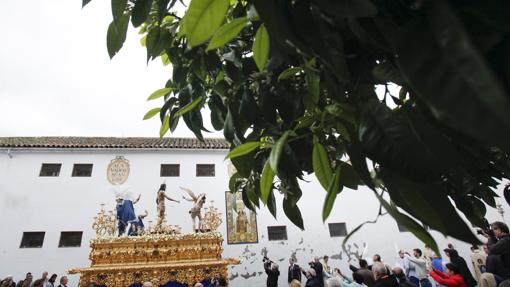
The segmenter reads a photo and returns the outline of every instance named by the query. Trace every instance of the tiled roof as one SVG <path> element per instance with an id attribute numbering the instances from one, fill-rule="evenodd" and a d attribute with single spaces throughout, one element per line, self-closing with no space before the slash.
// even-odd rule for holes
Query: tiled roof
<path id="1" fill-rule="evenodd" d="M 156 149 L 229 149 L 230 145 L 226 140 L 217 138 L 207 138 L 202 142 L 195 138 L 169 138 L 135 137 L 0 137 L 0 148 L 78 148 L 82 149 L 91 148 L 102 148 L 106 149 L 117 148 Z"/>

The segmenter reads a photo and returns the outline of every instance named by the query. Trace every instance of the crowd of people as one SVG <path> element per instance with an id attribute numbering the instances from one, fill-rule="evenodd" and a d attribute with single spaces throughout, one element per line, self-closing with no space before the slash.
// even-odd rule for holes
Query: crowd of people
<path id="1" fill-rule="evenodd" d="M 478 246 L 472 245 L 470 259 L 474 272 L 474 277 L 471 272 L 466 261 L 450 243 L 444 251 L 447 258 L 443 258 L 425 246 L 425 253 L 419 248 L 414 249 L 411 254 L 402 250 L 399 251 L 398 257 L 393 267 L 383 262 L 380 255 L 376 254 L 372 257 L 373 264 L 369 265 L 365 259 L 359 259 L 356 265 L 349 259 L 349 269 L 353 272 L 351 276 L 345 274 L 338 268 L 330 269 L 328 256 L 324 256 L 321 263 L 320 257 L 315 257 L 313 261 L 308 263 L 309 267 L 305 268 L 296 264 L 295 258 L 290 258 L 287 276 L 289 286 L 294 287 L 304 286 L 309 287 L 476 287 L 510 287 L 510 238 L 508 226 L 502 222 L 493 222 L 488 230 L 478 232 L 487 238 L 482 251 Z M 267 275 L 267 287 L 277 287 L 280 274 L 278 265 L 265 258 L 264 263 L 264 268 Z M 303 277 L 306 277 L 303 285 Z"/>
<path id="2" fill-rule="evenodd" d="M 58 274 L 53 274 L 48 278 L 48 272 L 44 271 L 42 274 L 41 278 L 34 280 L 32 273 L 28 272 L 25 277 L 25 278 L 16 282 L 13 276 L 8 276 L 1 281 L 0 282 L 0 287 L 67 287 L 68 281 L 67 276 L 61 276 L 58 284 L 57 282 Z"/>
<path id="3" fill-rule="evenodd" d="M 479 231 L 487 240 L 482 249 L 475 245 L 471 247 L 470 261 L 473 267 L 474 277 L 470 270 L 466 261 L 450 243 L 444 251 L 447 258 L 442 258 L 439 254 L 435 254 L 430 248 L 425 247 L 425 252 L 418 248 L 414 249 L 411 254 L 402 250 L 398 252 L 398 257 L 393 267 L 383 262 L 380 255 L 376 254 L 372 258 L 372 265 L 368 264 L 367 260 L 360 258 L 356 264 L 349 260 L 349 268 L 353 275 L 344 274 L 339 268 L 330 268 L 328 256 L 316 257 L 309 263 L 307 268 L 298 265 L 295 258 L 290 258 L 287 276 L 289 287 L 434 287 L 510 287 L 510 236 L 508 226 L 502 222 L 495 222 L 490 225 L 490 229 L 485 231 Z M 32 273 L 27 273 L 25 279 L 16 282 L 12 276 L 8 276 L 0 282 L 0 287 L 56 287 L 67 287 L 68 278 L 64 275 L 60 279 L 60 284 L 56 284 L 57 273 L 48 278 L 48 272 L 43 272 L 42 277 L 33 281 Z M 267 275 L 266 287 L 277 287 L 280 274 L 279 266 L 264 256 L 264 269 Z M 227 287 L 227 280 L 220 278 L 210 282 L 209 286 Z M 152 282 L 144 282 L 142 287 L 152 287 Z M 193 287 L 203 287 L 203 283 L 198 283 Z"/>

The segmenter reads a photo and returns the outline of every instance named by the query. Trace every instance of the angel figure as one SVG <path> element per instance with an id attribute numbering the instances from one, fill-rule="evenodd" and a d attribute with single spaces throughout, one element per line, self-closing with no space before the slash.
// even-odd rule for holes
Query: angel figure
<path id="1" fill-rule="evenodd" d="M 189 212 L 191 216 L 193 222 L 192 224 L 192 228 L 195 232 L 202 231 L 202 221 L 201 210 L 206 200 L 206 196 L 203 192 L 197 196 L 190 189 L 182 187 L 180 187 L 182 190 L 187 192 L 191 198 L 188 198 L 184 196 L 182 198 L 188 201 L 193 202 L 195 203 Z M 198 216 L 198 228 L 196 228 L 196 219 Z"/>
<path id="2" fill-rule="evenodd" d="M 165 211 L 166 207 L 165 206 L 165 199 L 179 203 L 181 202 L 178 200 L 173 199 L 167 196 L 165 192 L 166 190 L 166 185 L 167 184 L 163 183 L 158 191 L 156 200 L 157 206 L 158 217 L 156 225 L 156 229 L 162 228 L 161 227 L 166 216 Z"/>

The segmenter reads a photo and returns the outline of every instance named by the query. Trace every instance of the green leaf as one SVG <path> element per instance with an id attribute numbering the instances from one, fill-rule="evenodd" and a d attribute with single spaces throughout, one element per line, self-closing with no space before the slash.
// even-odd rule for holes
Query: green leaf
<path id="1" fill-rule="evenodd" d="M 137 27 L 144 23 L 148 16 L 152 5 L 152 0 L 136 0 L 132 12 L 132 17 L 131 21 L 134 27 Z"/>
<path id="2" fill-rule="evenodd" d="M 310 100 L 315 106 L 318 102 L 320 97 L 320 79 L 319 75 L 311 71 L 307 71 L 305 79 L 306 79 L 306 82 L 308 90 L 310 96 Z"/>
<path id="3" fill-rule="evenodd" d="M 330 182 L 329 186 L 327 190 L 327 193 L 323 208 L 322 215 L 323 222 L 328 218 L 330 214 L 334 204 L 337 194 L 341 191 L 340 180 L 340 175 L 341 169 L 339 165 L 335 170 L 334 176 Z"/>
<path id="4" fill-rule="evenodd" d="M 233 193 L 237 192 L 237 188 L 236 183 L 239 179 L 243 179 L 242 178 L 237 172 L 230 177 L 229 182 L 229 190 L 232 194 Z"/>
<path id="5" fill-rule="evenodd" d="M 188 8 L 184 17 L 185 24 L 184 26 L 188 44 L 193 47 L 198 45 L 204 42 L 213 36 L 224 20 L 229 4 L 229 0 L 192 0 Z"/>
<path id="6" fill-rule="evenodd" d="M 252 48 L 253 54 L 253 58 L 257 66 L 260 71 L 264 70 L 269 54 L 269 36 L 264 24 L 263 24 L 258 28 Z"/>
<path id="7" fill-rule="evenodd" d="M 151 118 L 158 114 L 159 114 L 159 113 L 161 109 L 161 108 L 157 107 L 159 108 L 156 108 L 152 109 L 145 114 L 143 120 L 146 120 Z"/>
<path id="8" fill-rule="evenodd" d="M 326 150 L 320 142 L 316 142 L 313 147 L 312 156 L 312 162 L 314 171 L 317 178 L 326 191 L 330 185 L 333 174 L 330 161 Z"/>
<path id="9" fill-rule="evenodd" d="M 82 0 L 82 8 L 86 6 L 90 1 L 91 3 L 91 0 Z"/>
<path id="10" fill-rule="evenodd" d="M 172 88 L 163 88 L 155 91 L 147 98 L 147 101 L 156 99 L 166 95 L 172 92 Z"/>
<path id="11" fill-rule="evenodd" d="M 269 193 L 267 204 L 267 206 L 270 212 L 276 220 L 277 215 L 276 202 L 273 190 L 270 190 Z"/>
<path id="12" fill-rule="evenodd" d="M 219 28 L 212 38 L 208 46 L 206 51 L 207 51 L 221 47 L 236 37 L 242 30 L 246 25 L 248 21 L 247 17 L 241 17 L 236 19 L 235 19 L 230 22 L 225 24 Z"/>
<path id="13" fill-rule="evenodd" d="M 228 153 L 225 159 L 238 157 L 239 156 L 247 154 L 255 150 L 260 147 L 261 143 L 259 141 L 255 142 L 248 142 L 243 144 L 236 147 Z"/>
<path id="14" fill-rule="evenodd" d="M 414 220 L 408 216 L 402 213 L 400 213 L 396 207 L 385 200 L 376 192 L 374 192 L 386 211 L 393 217 L 396 221 L 404 226 L 419 239 L 428 246 L 439 255 L 439 250 L 437 245 L 435 241 L 428 231 L 423 228 L 423 227 Z"/>
<path id="15" fill-rule="evenodd" d="M 303 68 L 299 67 L 292 67 L 283 71 L 278 77 L 278 81 L 282 80 L 287 79 L 294 76 L 298 73 L 302 73 L 303 72 Z"/>
<path id="16" fill-rule="evenodd" d="M 189 103 L 182 108 L 176 113 L 174 117 L 178 117 L 183 115 L 191 111 L 192 110 L 205 99 L 205 96 L 201 96 Z"/>
<path id="17" fill-rule="evenodd" d="M 112 15 L 114 20 L 117 20 L 123 16 L 124 12 L 126 9 L 127 4 L 127 0 L 111 0 L 111 5 Z"/>
<path id="18" fill-rule="evenodd" d="M 107 48 L 110 58 L 113 58 L 117 52 L 121 49 L 125 40 L 128 27 L 129 19 L 129 14 L 124 14 L 118 19 L 111 22 L 108 28 L 107 33 Z"/>
<path id="19" fill-rule="evenodd" d="M 292 201 L 286 198 L 283 201 L 283 208 L 284 212 L 289 219 L 293 223 L 302 230 L 304 230 L 304 226 L 302 216 L 300 211 L 297 205 L 293 204 L 292 205 Z"/>
<path id="20" fill-rule="evenodd" d="M 346 187 L 351 189 L 356 190 L 358 186 L 360 183 L 360 179 L 352 166 L 344 162 L 342 162 L 341 169 L 340 180 L 340 184 Z"/>
<path id="21" fill-rule="evenodd" d="M 268 200 L 270 200 L 270 198 L 272 191 L 273 179 L 274 181 L 275 174 L 270 165 L 269 160 L 266 160 L 262 173 L 260 183 L 261 198 L 264 203 L 269 205 Z M 274 216 L 276 216 L 275 213 Z"/>
<path id="22" fill-rule="evenodd" d="M 164 138 L 163 137 L 167 132 L 169 130 L 170 118 L 168 115 L 166 116 L 165 116 L 164 120 L 160 128 L 160 138 Z"/>
<path id="23" fill-rule="evenodd" d="M 272 147 L 269 159 L 270 165 L 273 170 L 273 171 L 277 172 L 278 170 L 278 164 L 284 147 L 286 143 L 291 131 L 286 131 L 276 142 Z"/>

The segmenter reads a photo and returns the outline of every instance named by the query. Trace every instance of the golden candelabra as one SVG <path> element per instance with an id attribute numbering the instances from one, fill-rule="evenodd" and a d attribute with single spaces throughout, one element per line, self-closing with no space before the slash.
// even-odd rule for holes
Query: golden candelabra
<path id="1" fill-rule="evenodd" d="M 106 212 L 102 204 L 101 210 L 94 219 L 93 227 L 96 231 L 97 238 L 90 241 L 91 250 L 89 257 L 91 261 L 90 267 L 82 268 L 73 268 L 68 271 L 72 274 L 81 273 L 80 286 L 87 286 L 92 283 L 97 285 L 111 287 L 124 287 L 148 281 L 157 286 L 173 281 L 184 283 L 190 286 L 197 282 L 216 277 L 228 278 L 227 265 L 239 264 L 240 260 L 229 258 L 222 258 L 222 249 L 223 236 L 218 232 L 180 234 L 178 226 L 163 225 L 168 230 L 154 230 L 151 226 L 142 236 L 128 236 L 116 237 L 116 221 L 113 212 Z M 211 203 L 206 212 L 210 218 L 210 227 L 218 228 L 221 223 L 219 212 Z"/>
<path id="2" fill-rule="evenodd" d="M 209 206 L 204 208 L 205 211 L 203 219 L 202 228 L 205 230 L 216 231 L 222 223 L 221 214 L 218 209 L 214 206 L 214 201 L 211 200 L 209 203 Z"/>
<path id="3" fill-rule="evenodd" d="M 105 204 L 101 203 L 101 207 L 99 212 L 96 214 L 98 215 L 93 218 L 93 222 L 92 226 L 96 233 L 96 237 L 115 236 L 117 232 L 117 221 L 116 216 L 112 210 L 106 212 L 104 208 Z"/>

